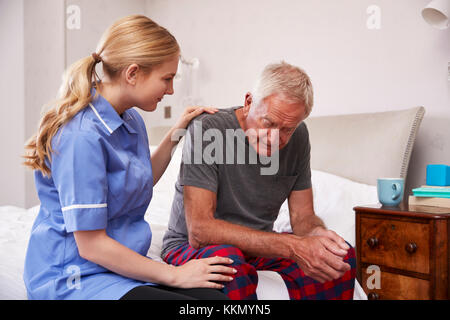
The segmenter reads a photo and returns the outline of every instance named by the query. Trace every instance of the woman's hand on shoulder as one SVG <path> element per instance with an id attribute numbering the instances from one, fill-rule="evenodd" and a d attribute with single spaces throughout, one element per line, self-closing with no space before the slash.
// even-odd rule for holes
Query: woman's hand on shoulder
<path id="1" fill-rule="evenodd" d="M 185 129 L 194 118 L 205 112 L 211 114 L 215 114 L 218 110 L 219 109 L 213 107 L 197 106 L 188 106 L 184 111 L 182 115 L 174 127 L 176 129 Z"/>

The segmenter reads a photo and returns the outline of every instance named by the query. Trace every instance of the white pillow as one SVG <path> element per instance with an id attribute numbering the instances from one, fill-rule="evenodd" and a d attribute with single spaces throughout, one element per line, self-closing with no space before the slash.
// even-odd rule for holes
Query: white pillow
<path id="1" fill-rule="evenodd" d="M 39 205 L 29 209 L 25 209 L 11 206 L 1 206 L 0 211 L 0 300 L 7 299 L 22 300 L 27 299 L 27 295 L 23 278 L 24 264 L 26 252 L 31 230 L 33 223 L 39 211 Z"/>
<path id="2" fill-rule="evenodd" d="M 312 181 L 314 208 L 316 215 L 320 217 L 324 222 L 327 228 L 333 230 L 342 237 L 354 247 L 355 245 L 355 214 L 353 208 L 358 205 L 373 204 L 378 202 L 376 186 L 368 185 L 352 181 L 348 179 L 324 172 L 315 170 L 312 170 Z M 274 231 L 279 232 L 292 232 L 289 216 L 289 208 L 286 200 L 282 206 L 278 217 L 274 224 Z"/>
<path id="3" fill-rule="evenodd" d="M 168 225 L 169 217 L 172 203 L 175 192 L 175 185 L 179 172 L 181 162 L 182 150 L 182 144 L 180 143 L 177 147 L 167 168 L 163 175 L 154 187 L 153 192 L 153 196 L 149 206 L 146 212 L 145 219 L 150 223 L 154 223 L 162 225 Z M 158 147 L 156 146 L 151 146 L 150 149 L 151 153 Z"/>

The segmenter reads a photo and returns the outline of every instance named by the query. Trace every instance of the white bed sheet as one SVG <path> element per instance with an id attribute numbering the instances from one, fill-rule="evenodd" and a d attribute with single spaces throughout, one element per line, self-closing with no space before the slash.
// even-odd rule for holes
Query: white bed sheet
<path id="1" fill-rule="evenodd" d="M 38 205 L 28 210 L 21 208 L 9 206 L 2 206 L 0 209 L 0 300 L 7 299 L 20 300 L 27 299 L 26 292 L 22 276 L 23 274 L 25 255 L 31 228 L 39 209 Z"/>
<path id="2" fill-rule="evenodd" d="M 357 205 L 377 203 L 376 187 L 358 183 L 328 173 L 312 170 L 312 178 L 315 210 L 317 215 L 323 219 L 329 229 L 334 230 L 343 237 L 353 246 L 355 245 L 355 218 L 353 207 Z M 28 209 L 9 206 L 1 206 L 0 211 L 0 299 L 27 299 L 23 279 L 23 265 L 31 227 L 39 210 L 38 206 Z M 178 148 L 165 174 L 155 187 L 152 201 L 147 211 L 145 218 L 151 225 L 153 235 L 152 244 L 148 254 L 153 259 L 161 261 L 159 254 L 161 250 L 162 237 L 167 227 L 172 199 L 174 194 L 174 182 L 177 178 L 180 160 L 180 148 Z M 257 292 L 259 299 L 288 299 L 287 290 L 280 276 L 274 272 L 266 271 L 259 271 L 259 283 Z M 274 225 L 274 230 L 278 232 L 290 231 L 289 214 L 286 201 L 281 208 L 279 216 Z M 360 285 L 356 282 L 354 299 L 367 299 Z"/>

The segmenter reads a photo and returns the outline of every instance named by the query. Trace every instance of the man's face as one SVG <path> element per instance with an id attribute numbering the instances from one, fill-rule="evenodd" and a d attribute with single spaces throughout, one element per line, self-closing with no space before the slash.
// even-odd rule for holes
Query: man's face
<path id="1" fill-rule="evenodd" d="M 304 104 L 287 102 L 283 95 L 275 94 L 265 98 L 257 106 L 253 103 L 251 94 L 247 94 L 244 108 L 245 128 L 249 142 L 260 155 L 265 155 L 270 156 L 272 153 L 272 148 L 278 147 L 279 151 L 286 146 L 295 130 L 305 118 L 305 108 Z"/>

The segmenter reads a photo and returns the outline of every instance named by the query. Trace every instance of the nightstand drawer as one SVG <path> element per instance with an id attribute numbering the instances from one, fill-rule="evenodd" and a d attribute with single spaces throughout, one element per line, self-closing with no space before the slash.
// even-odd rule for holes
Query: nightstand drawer
<path id="1" fill-rule="evenodd" d="M 430 240 L 430 224 L 407 221 L 401 221 L 392 219 L 381 219 L 361 217 L 360 225 L 361 243 L 361 262 L 362 262 L 410 271 L 426 274 L 430 273 L 429 258 L 430 254 L 429 250 Z"/>
<path id="2" fill-rule="evenodd" d="M 362 268 L 362 284 L 364 291 L 368 294 L 368 299 L 379 300 L 423 300 L 430 299 L 430 282 L 426 280 L 414 278 L 402 275 L 382 271 L 380 274 L 380 285 L 379 289 L 373 287 L 373 281 L 368 277 L 371 277 L 371 272 L 367 273 L 366 268 Z M 368 289 L 369 285 L 372 289 Z"/>

